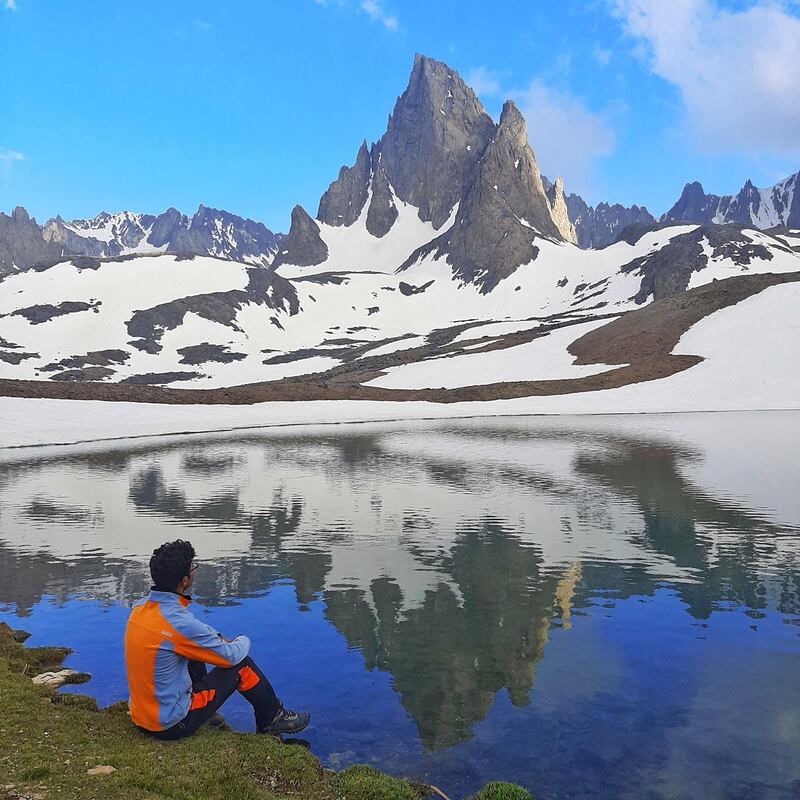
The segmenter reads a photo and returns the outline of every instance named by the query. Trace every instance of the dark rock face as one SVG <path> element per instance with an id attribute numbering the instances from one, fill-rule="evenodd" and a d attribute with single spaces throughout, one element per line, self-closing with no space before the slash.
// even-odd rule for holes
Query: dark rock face
<path id="1" fill-rule="evenodd" d="M 40 227 L 28 214 L 24 208 L 16 207 L 10 216 L 0 212 L 0 278 L 18 269 L 27 268 L 41 260 L 58 257 L 61 253 L 58 245 L 45 241 L 42 236 Z"/>
<path id="2" fill-rule="evenodd" d="M 379 150 L 373 145 L 371 158 L 373 167 L 372 190 L 372 195 L 366 221 L 367 230 L 372 235 L 380 238 L 388 233 L 398 216 L 398 212 L 394 200 L 388 179 L 381 163 Z"/>
<path id="3" fill-rule="evenodd" d="M 100 300 L 93 303 L 88 303 L 80 301 L 64 301 L 57 305 L 45 304 L 36 305 L 16 310 L 8 316 L 21 316 L 28 320 L 29 323 L 34 325 L 45 323 L 56 317 L 79 312 L 91 310 L 99 314 Z"/>
<path id="4" fill-rule="evenodd" d="M 408 86 L 397 102 L 388 122 L 387 129 L 378 146 L 386 176 L 400 199 L 419 208 L 420 219 L 431 222 L 436 230 L 446 222 L 456 202 L 460 200 L 471 181 L 474 170 L 494 131 L 495 125 L 474 94 L 457 73 L 441 62 L 416 55 Z"/>
<path id="5" fill-rule="evenodd" d="M 62 218 L 58 217 L 47 222 L 42 228 L 41 234 L 43 239 L 59 250 L 59 255 L 73 255 L 97 257 L 118 255 L 122 249 L 120 245 L 115 242 L 107 243 L 90 236 L 82 236 L 67 227 Z"/>
<path id="6" fill-rule="evenodd" d="M 755 259 L 771 260 L 774 254 L 762 244 L 755 244 L 752 238 L 743 233 L 741 226 L 709 224 L 699 227 L 689 232 L 672 237 L 668 243 L 654 252 L 638 258 L 621 267 L 620 271 L 624 273 L 633 272 L 642 276 L 642 283 L 635 299 L 637 303 L 645 303 L 650 296 L 657 300 L 682 293 L 688 288 L 692 273 L 704 269 L 708 263 L 708 257 L 704 252 L 703 243 L 705 239 L 712 249 L 711 258 L 724 257 L 745 268 Z M 775 238 L 774 244 L 787 250 L 784 243 Z M 641 235 L 647 232 L 648 228 L 642 228 Z"/>
<path id="7" fill-rule="evenodd" d="M 534 156 L 528 144 L 525 122 L 515 105 L 509 101 L 504 105 L 499 124 L 477 167 L 476 174 L 460 205 L 454 225 L 442 236 L 415 252 L 402 268 L 410 267 L 422 256 L 432 253 L 439 255 L 446 254 L 456 276 L 464 282 L 477 283 L 485 294 L 522 265 L 536 259 L 539 249 L 534 243 L 537 237 L 546 237 L 559 242 L 564 239 L 552 219 L 550 208 Z"/>
<path id="8" fill-rule="evenodd" d="M 357 220 L 368 198 L 372 165 L 366 141 L 364 141 L 359 149 L 354 167 L 341 167 L 337 180 L 333 182 L 320 199 L 317 219 L 326 224 L 334 226 L 350 226 Z"/>
<path id="9" fill-rule="evenodd" d="M 182 356 L 180 363 L 194 366 L 210 362 L 223 363 L 229 363 L 245 359 L 247 356 L 243 353 L 232 352 L 228 346 L 205 343 L 179 348 L 176 352 Z"/>
<path id="10" fill-rule="evenodd" d="M 717 212 L 722 198 L 715 195 L 706 195 L 700 182 L 692 182 L 685 186 L 679 199 L 672 208 L 663 215 L 661 219 L 665 222 L 697 222 L 703 224 L 709 223 Z"/>
<path id="11" fill-rule="evenodd" d="M 22 361 L 39 357 L 39 353 L 34 353 L 24 352 L 17 350 L 11 352 L 0 350 L 0 361 L 13 365 L 19 365 Z"/>
<path id="12" fill-rule="evenodd" d="M 513 103 L 505 104 L 498 126 L 493 123 L 475 95 L 456 72 L 443 63 L 417 55 L 409 81 L 388 120 L 387 131 L 368 153 L 363 143 L 353 168 L 343 168 L 320 202 L 319 220 L 328 224 L 348 225 L 357 220 L 367 202 L 367 231 L 378 238 L 389 232 L 399 215 L 394 198 L 419 208 L 419 218 L 439 230 L 459 205 L 454 224 L 412 255 L 399 269 L 407 268 L 426 255 L 445 257 L 461 281 L 478 283 L 486 293 L 520 266 L 533 260 L 539 251 L 533 240 L 542 236 L 556 241 L 575 240 L 560 182 L 554 186 L 549 200 L 527 138 L 525 122 Z M 291 246 L 273 262 L 309 265 L 321 263 L 326 256 L 319 234 L 305 214 L 293 219 L 289 240 L 301 242 L 301 256 Z"/>
<path id="13" fill-rule="evenodd" d="M 122 383 L 137 385 L 162 385 L 176 382 L 192 380 L 205 377 L 202 373 L 186 371 L 174 371 L 176 372 L 156 373 L 150 373 L 131 376 L 123 380 Z"/>
<path id="14" fill-rule="evenodd" d="M 195 215 L 187 222 L 185 217 L 181 214 L 181 221 L 169 233 L 163 228 L 160 233 L 160 240 L 166 233 L 167 252 L 198 254 L 206 254 L 241 261 L 260 261 L 267 265 L 278 250 L 278 238 L 261 223 L 200 205 Z M 153 245 L 152 233 L 149 242 Z M 154 231 L 158 222 L 158 218 L 154 224 Z"/>
<path id="15" fill-rule="evenodd" d="M 800 171 L 772 188 L 772 200 L 775 207 L 784 217 L 783 225 L 790 229 L 800 229 Z"/>
<path id="16" fill-rule="evenodd" d="M 603 202 L 594 207 L 588 206 L 582 198 L 575 194 L 570 194 L 566 199 L 569 218 L 575 227 L 578 246 L 585 249 L 591 248 L 598 249 L 613 243 L 624 229 L 630 225 L 639 224 L 645 225 L 654 223 L 655 219 L 646 208 L 637 206 L 625 207 L 619 204 L 610 205 Z"/>
<path id="17" fill-rule="evenodd" d="M 91 351 L 83 355 L 72 356 L 47 365 L 41 368 L 42 371 L 50 372 L 62 369 L 80 369 L 85 367 L 94 366 L 108 367 L 123 364 L 130 358 L 130 354 L 126 351 L 117 349 L 107 349 L 109 350 Z"/>
<path id="18" fill-rule="evenodd" d="M 318 225 L 300 205 L 296 205 L 292 211 L 290 232 L 283 243 L 283 248 L 273 262 L 275 268 L 285 263 L 300 266 L 311 266 L 319 264 L 326 260 L 328 255 L 327 246 L 320 237 L 320 229 Z"/>
<path id="19" fill-rule="evenodd" d="M 168 244 L 173 238 L 177 229 L 188 226 L 188 221 L 185 215 L 181 214 L 176 208 L 172 207 L 161 214 L 157 216 L 153 223 L 150 234 L 148 238 L 148 242 L 155 247 L 161 247 Z"/>
<path id="20" fill-rule="evenodd" d="M 50 380 L 64 382 L 89 382 L 102 381 L 114 375 L 115 371 L 114 368 L 98 366 L 87 367 L 67 370 L 54 375 L 50 376 Z"/>
<path id="21" fill-rule="evenodd" d="M 472 91 L 456 72 L 442 63 L 417 54 L 407 88 L 397 101 L 383 137 L 368 150 L 365 142 L 361 145 L 354 166 L 342 168 L 337 178 L 321 198 L 317 218 L 326 224 L 348 226 L 354 223 L 369 199 L 367 229 L 373 236 L 382 237 L 390 230 L 398 215 L 392 192 L 401 200 L 418 208 L 421 220 L 432 222 L 435 229 L 441 228 L 469 185 L 476 166 L 496 127 Z"/>
<path id="22" fill-rule="evenodd" d="M 401 294 L 405 296 L 411 296 L 422 293 L 433 284 L 434 280 L 433 279 L 420 286 L 418 286 L 401 281 L 398 287 Z"/>
<path id="23" fill-rule="evenodd" d="M 297 314 L 300 309 L 296 291 L 290 282 L 273 272 L 254 267 L 248 270 L 249 278 L 248 286 L 243 290 L 234 290 L 189 296 L 142 310 L 136 311 L 126 325 L 128 333 L 133 339 L 129 344 L 139 350 L 153 354 L 161 351 L 160 339 L 167 330 L 173 330 L 181 325 L 187 313 L 192 312 L 204 318 L 239 331 L 236 321 L 237 312 L 246 304 L 260 305 L 292 315 Z"/>

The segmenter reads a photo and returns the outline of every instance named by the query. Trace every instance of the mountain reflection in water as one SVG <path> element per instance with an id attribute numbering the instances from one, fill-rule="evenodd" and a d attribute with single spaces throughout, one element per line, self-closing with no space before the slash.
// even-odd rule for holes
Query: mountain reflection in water
<path id="1" fill-rule="evenodd" d="M 36 614 L 43 601 L 67 612 L 75 597 L 126 605 L 148 590 L 147 557 L 161 541 L 181 537 L 193 540 L 201 563 L 194 591 L 205 606 L 231 606 L 289 584 L 301 610 L 321 603 L 323 618 L 363 659 L 365 668 L 387 673 L 405 711 L 413 718 L 423 750 L 431 754 L 469 741 L 503 691 L 513 707 L 527 708 L 552 636 L 581 636 L 580 618 L 629 598 L 653 598 L 667 587 L 682 604 L 688 623 L 706 623 L 715 611 L 740 610 L 756 624 L 770 614 L 782 615 L 788 631 L 800 635 L 800 514 L 791 501 L 774 503 L 776 481 L 790 495 L 799 475 L 789 454 L 799 440 L 800 414 L 777 415 L 711 415 L 630 420 L 492 420 L 350 428 L 311 433 L 231 436 L 0 464 L 0 604 L 19 615 Z M 749 455 L 731 467 L 731 431 Z M 795 634 L 788 648 L 800 670 L 800 638 Z M 800 731 L 787 743 L 791 753 L 800 750 Z M 703 484 L 716 462 L 713 484 Z M 800 780 L 798 769 L 784 780 Z"/>

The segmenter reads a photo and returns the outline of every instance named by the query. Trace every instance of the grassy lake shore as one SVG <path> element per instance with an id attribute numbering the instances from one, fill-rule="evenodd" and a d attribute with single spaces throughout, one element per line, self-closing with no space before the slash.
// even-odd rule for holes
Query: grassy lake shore
<path id="1" fill-rule="evenodd" d="M 433 788 L 384 775 L 366 766 L 353 766 L 337 774 L 323 768 L 318 759 L 302 746 L 285 744 L 273 737 L 236 733 L 226 729 L 205 728 L 189 739 L 165 744 L 139 733 L 130 723 L 124 702 L 99 710 L 91 697 L 60 693 L 32 684 L 31 676 L 58 668 L 70 650 L 55 647 L 27 648 L 17 641 L 9 627 L 0 625 L 0 800 L 47 800 L 51 798 L 120 800 L 203 799 L 274 800 L 281 798 L 306 798 L 310 800 L 410 800 L 438 796 Z M 475 797 L 481 800 L 531 800 L 527 791 L 509 784 L 489 784 Z M 88 775 L 88 770 L 102 765 L 115 768 L 108 774 Z"/>

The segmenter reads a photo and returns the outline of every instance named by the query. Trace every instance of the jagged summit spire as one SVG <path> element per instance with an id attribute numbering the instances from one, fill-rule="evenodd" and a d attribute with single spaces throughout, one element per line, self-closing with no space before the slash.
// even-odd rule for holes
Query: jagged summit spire
<path id="1" fill-rule="evenodd" d="M 478 282 L 486 292 L 520 266 L 534 259 L 538 250 L 533 241 L 540 236 L 556 241 L 576 241 L 575 229 L 570 225 L 561 183 L 549 199 L 527 137 L 525 118 L 512 100 L 505 103 L 497 125 L 493 122 L 470 87 L 445 63 L 416 54 L 406 90 L 399 96 L 388 119 L 386 132 L 368 152 L 365 141 L 359 149 L 353 167 L 343 167 L 320 201 L 317 220 L 328 225 L 349 227 L 357 222 L 366 208 L 366 230 L 375 237 L 386 236 L 399 217 L 397 200 L 416 208 L 420 219 L 431 223 L 435 230 L 441 229 L 459 207 L 454 226 L 437 241 L 456 274 L 464 280 Z M 293 216 L 292 230 L 287 240 L 286 263 L 310 265 L 308 251 L 319 259 L 325 232 L 312 228 L 312 221 Z"/>
<path id="2" fill-rule="evenodd" d="M 400 199 L 417 207 L 421 219 L 431 222 L 436 230 L 442 226 L 465 191 L 477 163 L 489 142 L 495 126 L 471 88 L 467 86 L 459 74 L 442 62 L 419 55 L 415 58 L 408 86 L 397 101 L 389 119 L 386 132 L 379 142 L 383 165 L 388 179 Z"/>
<path id="3" fill-rule="evenodd" d="M 431 222 L 436 230 L 445 223 L 466 189 L 478 162 L 496 127 L 476 96 L 454 69 L 442 62 L 416 54 L 407 87 L 398 98 L 388 119 L 386 132 L 369 153 L 364 142 L 352 167 L 344 167 L 321 199 L 317 218 L 326 224 L 350 226 L 359 217 L 369 198 L 370 184 L 373 192 L 368 218 L 369 231 L 381 237 L 390 229 L 397 215 L 393 212 L 392 191 L 400 200 L 418 208 L 420 219 Z"/>
<path id="4" fill-rule="evenodd" d="M 317 219 L 329 225 L 340 226 L 350 226 L 357 220 L 367 200 L 371 174 L 371 159 L 366 140 L 363 140 L 357 154 L 353 167 L 342 167 L 337 178 L 320 199 Z"/>
<path id="5" fill-rule="evenodd" d="M 322 263 L 328 256 L 328 249 L 320 235 L 320 229 L 318 225 L 309 215 L 300 204 L 294 206 L 291 215 L 290 231 L 283 244 L 283 248 L 276 257 L 273 263 L 274 269 L 285 263 L 289 263 L 299 266 L 311 266 Z"/>

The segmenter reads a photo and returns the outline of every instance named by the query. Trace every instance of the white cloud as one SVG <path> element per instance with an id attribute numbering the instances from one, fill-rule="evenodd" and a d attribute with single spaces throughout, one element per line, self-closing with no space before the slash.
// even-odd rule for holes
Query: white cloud
<path id="1" fill-rule="evenodd" d="M 379 0 L 362 0 L 359 7 L 374 21 L 380 22 L 388 30 L 393 31 L 397 31 L 399 22 L 397 16 L 386 12 Z"/>
<path id="2" fill-rule="evenodd" d="M 464 79 L 467 85 L 471 87 L 476 94 L 488 97 L 500 94 L 501 90 L 499 74 L 482 66 L 470 70 L 466 75 Z"/>
<path id="3" fill-rule="evenodd" d="M 5 0 L 4 8 L 11 11 L 15 11 L 17 10 L 17 6 L 15 0 Z"/>
<path id="4" fill-rule="evenodd" d="M 8 149 L 0 149 L 0 162 L 8 163 L 12 162 L 21 161 L 25 160 L 25 156 L 20 152 Z"/>
<path id="5" fill-rule="evenodd" d="M 383 4 L 382 0 L 358 0 L 354 3 L 349 0 L 314 0 L 315 4 L 323 7 L 356 8 L 367 15 L 373 22 L 377 22 L 384 26 L 388 31 L 395 32 L 399 30 L 399 19 L 397 15 L 386 10 Z"/>
<path id="6" fill-rule="evenodd" d="M 591 189 L 593 167 L 596 160 L 612 152 L 615 146 L 615 134 L 608 122 L 600 115 L 587 109 L 582 100 L 570 94 L 549 87 L 539 80 L 535 80 L 525 89 L 511 93 L 527 122 L 529 140 L 534 151 L 540 170 L 552 180 L 559 176 L 563 177 L 567 192 L 588 193 Z"/>
<path id="7" fill-rule="evenodd" d="M 599 66 L 606 66 L 610 63 L 612 56 L 612 51 L 608 49 L 597 46 L 594 49 L 592 55 Z"/>
<path id="8" fill-rule="evenodd" d="M 682 97 L 688 128 L 700 148 L 713 152 L 800 153 L 800 20 L 782 0 L 758 0 L 742 10 L 725 10 L 714 0 L 608 0 L 613 14 L 622 22 L 625 32 L 636 41 L 652 72 L 677 87 Z"/>

